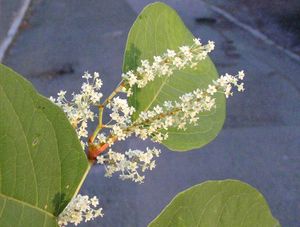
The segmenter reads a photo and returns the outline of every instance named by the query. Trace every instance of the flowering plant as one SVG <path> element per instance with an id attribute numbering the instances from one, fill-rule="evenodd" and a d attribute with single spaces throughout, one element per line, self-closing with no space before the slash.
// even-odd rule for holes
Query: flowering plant
<path id="1" fill-rule="evenodd" d="M 129 136 L 135 136 L 143 140 L 150 138 L 154 143 L 159 143 L 174 151 L 186 151 L 204 146 L 214 138 L 221 129 L 225 116 L 225 99 L 233 95 L 234 87 L 239 92 L 244 91 L 244 72 L 240 71 L 234 75 L 226 74 L 219 77 L 208 55 L 215 47 L 214 42 L 203 43 L 189 32 L 175 11 L 161 3 L 154 3 L 145 8 L 134 24 L 128 36 L 121 81 L 114 91 L 104 100 L 101 91 L 103 84 L 99 73 L 85 72 L 82 77 L 84 80 L 79 93 L 72 93 L 69 101 L 67 91 L 60 91 L 57 98 L 50 97 L 51 102 L 38 94 L 30 84 L 16 73 L 2 65 L 0 69 L 0 142 L 1 146 L 0 165 L 0 222 L 1 226 L 65 226 L 69 223 L 78 224 L 83 221 L 89 221 L 104 215 L 98 198 L 77 194 L 90 168 L 95 164 L 104 165 L 106 177 L 112 177 L 115 173 L 121 179 L 142 183 L 145 179 L 145 172 L 154 169 L 156 165 L 155 159 L 162 153 L 158 148 L 145 148 L 145 150 L 130 149 L 126 151 L 116 151 L 113 145 L 118 141 L 126 140 Z M 279 222 L 273 218 L 265 201 L 257 191 L 245 183 L 230 181 L 209 182 L 199 185 L 181 193 L 149 226 L 165 226 L 172 222 L 172 226 L 179 226 L 184 222 L 186 226 L 207 226 L 215 220 L 223 226 L 230 226 L 238 220 L 253 227 L 253 223 L 266 223 L 274 225 Z M 208 201 L 214 197 L 219 198 L 219 202 L 213 203 L 217 208 L 206 207 L 206 202 L 196 200 L 186 204 L 185 199 L 190 199 L 190 194 L 199 198 L 206 197 Z M 258 211 L 249 209 L 256 203 L 263 207 L 264 215 L 255 220 Z M 186 210 L 177 215 L 178 206 L 190 208 L 196 217 L 192 220 Z M 231 199 L 231 207 L 225 208 L 228 198 L 245 194 L 242 199 Z M 226 213 L 217 219 L 218 212 L 209 214 L 212 208 Z M 103 123 L 103 113 L 108 113 L 110 120 Z M 199 208 L 209 213 L 205 216 L 197 214 Z M 96 121 L 97 125 L 93 131 L 89 131 L 91 123 Z M 46 162 L 53 168 L 44 167 Z M 219 189 L 224 195 L 218 197 Z M 160 27 L 151 27 L 152 22 Z M 19 217 L 16 223 L 14 215 Z M 17 137 L 19 131 L 22 135 Z"/>

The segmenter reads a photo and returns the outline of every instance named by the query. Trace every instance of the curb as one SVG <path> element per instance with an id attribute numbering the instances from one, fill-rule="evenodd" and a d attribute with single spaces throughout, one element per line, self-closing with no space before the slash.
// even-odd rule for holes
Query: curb
<path id="1" fill-rule="evenodd" d="M 16 35 L 24 17 L 30 5 L 31 1 L 32 0 L 24 0 L 23 4 L 16 15 L 7 33 L 7 34 L 2 43 L 0 43 L 0 63 L 1 63 L 7 50 L 13 41 L 13 40 Z"/>
<path id="2" fill-rule="evenodd" d="M 264 34 L 258 30 L 246 24 L 241 22 L 231 14 L 220 8 L 209 3 L 205 2 L 209 7 L 211 10 L 217 13 L 225 18 L 234 24 L 248 32 L 253 36 L 261 40 L 267 44 L 273 46 L 284 53 L 292 59 L 298 62 L 300 62 L 300 56 L 289 50 L 281 46 L 272 40 Z"/>

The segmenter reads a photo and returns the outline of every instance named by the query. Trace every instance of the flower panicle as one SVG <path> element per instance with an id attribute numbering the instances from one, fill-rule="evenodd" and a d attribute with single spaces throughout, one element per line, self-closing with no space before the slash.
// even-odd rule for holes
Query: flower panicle
<path id="1" fill-rule="evenodd" d="M 245 91 L 243 80 L 245 76 L 244 72 L 240 71 L 237 75 L 224 74 L 203 89 L 197 89 L 182 95 L 175 101 L 166 101 L 161 105 L 156 105 L 150 110 L 140 112 L 136 120 L 132 121 L 132 116 L 136 112 L 135 108 L 129 105 L 127 99 L 116 96 L 110 98 L 105 107 L 110 109 L 110 121 L 103 125 L 101 117 L 101 128 L 108 128 L 109 135 L 104 132 L 99 130 L 92 141 L 92 144 L 96 149 L 113 145 L 116 140 L 124 140 L 130 136 L 134 135 L 144 140 L 150 138 L 155 142 L 160 143 L 168 138 L 168 129 L 172 127 L 178 130 L 186 130 L 188 125 L 200 125 L 199 118 L 200 113 L 210 111 L 216 108 L 216 93 L 222 93 L 228 98 L 233 95 L 232 91 L 234 87 L 240 92 Z M 207 45 L 202 45 L 199 39 L 194 39 L 194 44 L 191 46 L 184 46 L 180 47 L 178 53 L 173 50 L 169 50 L 161 56 L 155 56 L 152 66 L 147 60 L 142 60 L 142 64 L 137 70 L 137 80 L 133 83 L 130 78 L 131 72 L 125 77 L 125 85 L 142 87 L 147 84 L 137 84 L 141 81 L 151 81 L 151 76 L 170 76 L 174 70 L 183 68 L 188 66 L 192 67 L 201 60 L 205 59 L 208 53 L 214 49 L 214 42 L 209 41 Z M 74 95 L 70 103 L 65 97 L 67 91 L 59 91 L 57 99 L 49 98 L 55 103 L 62 108 L 67 115 L 71 123 L 74 127 L 83 146 L 87 145 L 84 140 L 88 135 L 87 129 L 88 121 L 93 121 L 96 116 L 91 109 L 92 105 L 104 106 L 99 102 L 103 95 L 100 91 L 102 83 L 98 73 L 90 74 L 87 71 L 82 77 L 85 81 L 82 86 L 80 93 Z M 105 163 L 108 177 L 118 171 L 125 171 L 121 176 L 122 179 L 134 179 L 138 182 L 142 181 L 142 177 L 134 170 L 134 166 L 129 167 L 130 159 L 127 153 L 118 155 L 118 153 L 111 150 L 107 153 Z M 163 67 L 169 67 L 169 73 L 165 74 L 161 72 Z M 125 164 L 127 159 L 127 167 L 121 168 L 119 164 Z M 112 162 L 113 157 L 119 157 Z M 136 163 L 136 167 L 140 166 Z"/>
<path id="2" fill-rule="evenodd" d="M 100 101 L 103 95 L 100 91 L 103 84 L 100 78 L 99 73 L 95 72 L 92 75 L 86 71 L 82 77 L 86 81 L 82 85 L 79 94 L 72 93 L 72 98 L 70 102 L 66 98 L 66 91 L 60 91 L 56 99 L 51 96 L 50 99 L 51 101 L 63 109 L 67 116 L 71 124 L 75 129 L 83 147 L 83 149 L 86 145 L 86 143 L 83 139 L 88 137 L 88 133 L 87 129 L 89 121 L 93 121 L 96 116 L 94 112 L 91 109 L 92 106 L 100 105 Z"/>
<path id="3" fill-rule="evenodd" d="M 136 150 L 132 150 L 130 149 L 123 154 L 123 153 L 116 152 L 110 149 L 107 153 L 97 157 L 97 163 L 105 166 L 106 173 L 105 174 L 106 177 L 113 177 L 111 176 L 119 171 L 119 178 L 123 180 L 131 180 L 137 183 L 143 183 L 145 178 L 140 172 L 144 172 L 147 170 L 151 170 L 155 168 L 156 164 L 154 158 L 159 156 L 161 152 L 159 149 L 154 148 L 150 149 L 147 146 L 146 151 Z"/>
<path id="4" fill-rule="evenodd" d="M 180 70 L 188 67 L 193 68 L 197 66 L 200 61 L 205 59 L 210 52 L 214 49 L 215 45 L 213 41 L 208 41 L 207 45 L 203 45 L 200 40 L 195 38 L 192 45 L 188 46 L 188 45 L 181 46 L 177 52 L 173 50 L 168 49 L 165 53 L 160 56 L 154 56 L 152 65 L 149 60 L 141 60 L 140 66 L 135 70 L 131 70 L 127 72 L 122 74 L 124 80 L 126 85 L 126 91 L 129 97 L 132 93 L 132 87 L 136 85 L 138 88 L 142 88 L 146 86 L 148 82 L 153 81 L 156 77 L 171 76 L 175 70 Z"/>
<path id="5" fill-rule="evenodd" d="M 99 199 L 95 196 L 91 198 L 90 197 L 86 195 L 81 195 L 79 194 L 71 200 L 67 206 L 63 211 L 58 217 L 58 224 L 60 227 L 64 227 L 70 223 L 75 225 L 76 226 L 83 221 L 87 222 L 88 221 L 92 220 L 98 217 L 103 217 L 103 215 L 102 208 L 99 208 Z"/>
<path id="6" fill-rule="evenodd" d="M 204 45 L 198 39 L 194 39 L 192 45 L 181 46 L 177 51 L 168 49 L 160 56 L 154 56 L 152 60 L 141 60 L 141 65 L 135 70 L 131 70 L 121 75 L 123 79 L 117 88 L 104 102 L 100 102 L 103 95 L 100 91 L 102 84 L 99 73 L 95 72 L 91 74 L 86 71 L 82 77 L 85 81 L 82 85 L 79 93 L 73 93 L 70 101 L 66 99 L 67 91 L 60 91 L 57 98 L 50 97 L 51 101 L 63 109 L 75 130 L 83 148 L 87 147 L 88 126 L 97 116 L 93 110 L 94 105 L 99 107 L 99 123 L 89 140 L 89 156 L 92 160 L 96 157 L 96 162 L 104 166 L 106 171 L 105 176 L 110 177 L 115 174 L 119 174 L 119 179 L 128 180 L 139 183 L 143 183 L 145 178 L 144 172 L 154 169 L 156 165 L 155 158 L 159 157 L 161 150 L 154 148 L 146 148 L 146 151 L 136 150 L 129 150 L 121 153 L 110 149 L 107 153 L 102 152 L 113 145 L 116 140 L 124 140 L 133 134 L 143 140 L 150 138 L 155 142 L 161 143 L 168 138 L 168 131 L 171 127 L 180 130 L 186 130 L 188 126 L 201 124 L 200 119 L 200 113 L 211 111 L 216 108 L 216 96 L 221 93 L 227 98 L 233 95 L 233 87 L 239 92 L 245 91 L 243 80 L 245 76 L 243 70 L 234 75 L 226 74 L 221 76 L 203 89 L 197 89 L 182 95 L 175 101 L 166 101 L 161 105 L 156 105 L 151 109 L 137 113 L 136 109 L 128 104 L 128 100 L 117 95 L 120 91 L 124 91 L 128 97 L 132 95 L 132 87 L 142 88 L 158 77 L 169 77 L 177 70 L 196 67 L 201 61 L 205 59 L 215 46 L 213 40 Z M 72 200 L 58 217 L 58 224 L 62 227 L 70 223 L 76 225 L 83 221 L 87 222 L 99 216 L 103 217 L 102 208 L 98 208 L 99 200 L 95 196 L 91 198 L 79 194 Z M 102 118 L 104 108 L 109 109 L 110 120 L 104 124 Z M 137 117 L 133 118 L 135 112 Z"/>
<path id="7" fill-rule="evenodd" d="M 157 105 L 151 110 L 141 112 L 135 122 L 131 123 L 130 119 L 127 123 L 123 118 L 115 118 L 116 121 L 111 130 L 111 134 L 115 136 L 121 141 L 134 134 L 138 137 L 144 140 L 150 138 L 154 141 L 160 143 L 168 138 L 167 130 L 171 127 L 175 127 L 179 130 L 185 130 L 188 125 L 199 125 L 199 113 L 210 111 L 216 107 L 216 100 L 215 95 L 218 93 L 224 94 L 228 98 L 233 95 L 232 90 L 235 86 L 238 92 L 242 92 L 245 90 L 243 80 L 245 75 L 243 71 L 239 71 L 238 74 L 233 76 L 228 74 L 223 75 L 211 82 L 206 89 L 197 89 L 191 92 L 184 94 L 176 101 L 165 101 L 162 106 Z M 127 111 L 127 118 L 131 119 L 131 115 L 134 111 L 133 109 L 131 112 Z M 123 105 L 127 110 L 127 105 Z M 107 143 L 110 143 L 109 139 Z M 113 141 L 111 141 L 111 145 Z"/>

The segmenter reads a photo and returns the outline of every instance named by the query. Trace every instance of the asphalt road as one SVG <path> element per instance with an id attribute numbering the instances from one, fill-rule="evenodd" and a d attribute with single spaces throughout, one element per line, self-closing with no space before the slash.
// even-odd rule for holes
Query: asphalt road
<path id="1" fill-rule="evenodd" d="M 226 123 L 223 130 L 216 140 L 202 149 L 181 154 L 163 150 L 162 156 L 157 163 L 157 168 L 147 175 L 145 183 L 141 185 L 121 181 L 116 178 L 108 179 L 103 177 L 103 167 L 96 167 L 91 171 L 82 189 L 82 193 L 99 196 L 103 205 L 105 214 L 104 218 L 80 226 L 108 226 L 119 227 L 146 226 L 170 200 L 174 195 L 186 188 L 206 180 L 233 178 L 242 180 L 259 189 L 264 195 L 269 203 L 273 213 L 279 220 L 283 226 L 300 226 L 300 173 L 300 144 L 299 140 L 300 130 L 300 83 L 299 78 L 300 64 L 273 46 L 263 42 L 208 8 L 206 4 L 199 0 L 181 1 L 172 0 L 166 2 L 176 8 L 186 24 L 193 33 L 204 40 L 212 39 L 217 43 L 212 57 L 220 73 L 233 73 L 243 68 L 246 72 L 246 92 L 235 96 L 229 100 Z M 120 79 L 122 60 L 127 34 L 139 11 L 150 1 L 132 0 L 124 1 L 96 0 L 84 1 L 34 0 L 18 34 L 2 62 L 19 72 L 32 82 L 39 91 L 46 96 L 54 95 L 61 89 L 72 91 L 80 88 L 80 76 L 85 71 L 99 71 L 105 84 L 104 93 L 109 94 Z M 130 147 L 146 147 L 139 140 L 132 139 L 124 143 L 118 143 L 115 148 L 124 150 Z"/>

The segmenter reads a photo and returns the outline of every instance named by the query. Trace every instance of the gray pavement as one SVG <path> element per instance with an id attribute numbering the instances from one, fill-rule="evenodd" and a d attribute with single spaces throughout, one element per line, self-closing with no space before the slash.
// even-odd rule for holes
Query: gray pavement
<path id="1" fill-rule="evenodd" d="M 100 196 L 105 212 L 104 218 L 80 226 L 108 226 L 119 227 L 146 226 L 170 200 L 174 195 L 186 188 L 206 180 L 233 178 L 242 180 L 258 188 L 265 196 L 271 207 L 274 216 L 278 218 L 283 226 L 300 226 L 299 212 L 300 208 L 300 144 L 299 140 L 300 130 L 300 83 L 299 78 L 300 64 L 279 50 L 259 40 L 209 9 L 203 1 L 197 0 L 182 1 L 171 0 L 165 1 L 175 7 L 186 24 L 195 35 L 205 40 L 211 39 L 217 43 L 212 57 L 220 73 L 233 73 L 243 68 L 247 74 L 245 93 L 234 96 L 228 102 L 228 109 L 225 127 L 216 140 L 202 149 L 184 153 L 173 153 L 165 149 L 157 164 L 157 168 L 147 175 L 145 183 L 141 185 L 121 181 L 116 178 L 108 179 L 103 177 L 103 167 L 96 167 L 91 171 L 81 192 Z M 72 91 L 80 87 L 80 77 L 83 71 L 99 71 L 105 84 L 103 93 L 108 94 L 117 84 L 120 78 L 122 59 L 127 33 L 137 14 L 150 0 L 130 0 L 124 1 L 96 0 L 84 1 L 34 0 L 28 15 L 28 26 L 19 33 L 14 43 L 4 58 L 4 63 L 22 74 L 32 82 L 40 92 L 46 96 L 54 95 L 61 89 Z M 145 147 L 140 141 L 132 139 L 124 143 L 118 143 L 116 147 L 123 150 L 129 147 Z M 200 18 L 213 18 L 209 22 Z M 149 141 L 146 145 L 151 146 Z"/>

